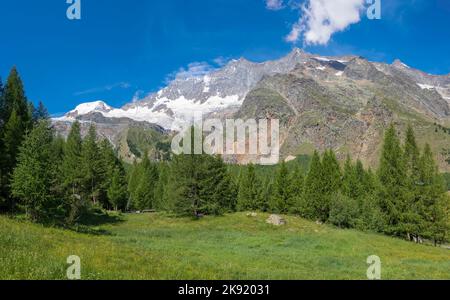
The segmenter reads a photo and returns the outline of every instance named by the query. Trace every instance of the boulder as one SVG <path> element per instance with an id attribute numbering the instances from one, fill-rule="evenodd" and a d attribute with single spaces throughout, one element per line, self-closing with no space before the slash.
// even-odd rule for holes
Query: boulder
<path id="1" fill-rule="evenodd" d="M 267 220 L 266 222 L 273 225 L 278 226 L 286 225 L 287 222 L 280 216 L 276 215 L 271 215 Z"/>

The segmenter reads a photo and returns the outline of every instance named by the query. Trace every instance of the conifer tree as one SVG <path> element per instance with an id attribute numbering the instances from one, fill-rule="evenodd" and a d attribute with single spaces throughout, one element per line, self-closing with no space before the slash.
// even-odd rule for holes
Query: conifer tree
<path id="1" fill-rule="evenodd" d="M 400 227 L 402 232 L 406 232 L 409 239 L 414 239 L 418 241 L 423 221 L 420 215 L 421 206 L 420 193 L 421 188 L 420 177 L 420 150 L 417 145 L 413 129 L 410 124 L 407 129 L 404 147 L 404 157 L 407 177 L 406 179 L 405 203 L 400 215 L 401 221 Z"/>
<path id="2" fill-rule="evenodd" d="M 100 188 L 99 195 L 99 202 L 106 208 L 113 204 L 107 194 L 107 192 L 111 185 L 114 174 L 116 171 L 116 169 L 119 169 L 119 175 L 125 177 L 125 174 L 122 163 L 117 156 L 111 143 L 107 139 L 103 139 L 99 145 L 100 160 L 98 170 L 100 174 L 100 178 L 103 178 Z M 120 180 L 125 180 L 125 178 L 121 178 Z"/>
<path id="3" fill-rule="evenodd" d="M 327 217 L 323 212 L 324 212 L 324 207 L 323 207 L 325 195 L 324 186 L 324 172 L 321 160 L 319 153 L 315 151 L 312 158 L 309 172 L 308 173 L 305 182 L 304 201 L 301 210 L 302 210 L 301 215 L 307 218 L 319 220 L 326 221 Z M 329 208 L 325 208 L 327 210 Z"/>
<path id="4" fill-rule="evenodd" d="M 384 215 L 387 223 L 385 229 L 386 233 L 397 235 L 407 234 L 401 226 L 401 221 L 402 215 L 405 210 L 407 195 L 407 175 L 404 154 L 397 134 L 394 125 L 391 125 L 385 135 L 384 143 L 378 171 L 378 178 L 381 185 L 381 188 L 379 192 L 379 203 L 381 211 Z"/>
<path id="5" fill-rule="evenodd" d="M 289 193 L 291 198 L 289 201 L 289 211 L 296 214 L 301 213 L 301 209 L 303 200 L 303 196 L 305 185 L 305 179 L 301 170 L 300 166 L 296 166 L 293 172 L 291 173 L 289 181 Z"/>
<path id="6" fill-rule="evenodd" d="M 61 168 L 62 182 L 66 197 L 67 222 L 70 224 L 74 223 L 82 214 L 85 210 L 87 200 L 82 191 L 83 178 L 82 159 L 82 141 L 80 129 L 80 123 L 77 121 L 73 123 L 64 147 L 64 156 Z"/>
<path id="7" fill-rule="evenodd" d="M 139 183 L 136 189 L 135 196 L 135 207 L 141 210 L 149 209 L 153 209 L 155 204 L 155 190 L 159 177 L 158 170 L 155 164 L 150 161 L 147 153 L 145 153 L 143 160 L 141 164 L 141 171 L 140 176 Z"/>
<path id="8" fill-rule="evenodd" d="M 280 165 L 275 178 L 275 182 L 273 192 L 273 194 L 270 207 L 273 212 L 280 213 L 286 213 L 289 211 L 289 207 L 291 203 L 292 196 L 290 192 L 291 187 L 290 176 L 286 163 L 283 161 Z"/>
<path id="9" fill-rule="evenodd" d="M 171 211 L 170 203 L 167 194 L 167 188 L 169 181 L 169 167 L 166 163 L 162 162 L 159 166 L 159 178 L 157 184 L 155 188 L 155 195 L 154 199 L 155 203 L 154 206 L 155 209 L 161 211 Z"/>
<path id="10" fill-rule="evenodd" d="M 1 100 L 0 120 L 2 120 L 3 125 L 0 125 L 0 135 L 2 156 L 0 156 L 0 200 L 10 209 L 15 205 L 10 196 L 10 183 L 12 172 L 16 165 L 18 150 L 25 137 L 25 135 L 32 127 L 31 117 L 28 104 L 20 77 L 14 66 L 9 75 L 5 87 L 3 88 Z"/>
<path id="11" fill-rule="evenodd" d="M 140 164 L 136 162 L 138 161 L 134 160 L 132 168 L 129 174 L 128 181 L 128 193 L 129 197 L 127 205 L 127 209 L 136 209 L 138 208 L 134 205 L 137 203 L 137 196 L 136 192 L 140 182 L 141 176 L 141 164 Z"/>
<path id="12" fill-rule="evenodd" d="M 33 121 L 36 122 L 40 121 L 41 120 L 49 119 L 50 117 L 50 116 L 47 109 L 41 101 L 40 101 L 37 108 L 34 109 L 33 114 Z"/>
<path id="13" fill-rule="evenodd" d="M 17 115 L 21 120 L 21 132 L 25 132 L 31 128 L 31 116 L 29 110 L 28 102 L 26 98 L 24 90 L 22 81 L 15 67 L 14 66 L 10 73 L 5 86 L 4 91 L 4 105 L 1 114 L 3 114 L 3 120 L 9 120 L 14 109 Z"/>
<path id="14" fill-rule="evenodd" d="M 242 172 L 240 180 L 240 184 L 237 203 L 237 207 L 239 211 L 257 210 L 260 208 L 261 194 L 261 185 L 256 173 L 255 167 L 252 163 L 246 167 L 246 170 Z"/>
<path id="15" fill-rule="evenodd" d="M 95 126 L 91 125 L 89 128 L 88 133 L 84 140 L 82 144 L 81 161 L 81 166 L 83 174 L 83 195 L 91 200 L 94 205 L 96 205 L 101 195 L 104 179 L 104 172 L 102 169 L 101 157 L 99 152 L 99 148 L 97 142 L 97 136 Z"/>
<path id="16" fill-rule="evenodd" d="M 127 198 L 128 198 L 127 193 L 127 188 L 124 174 L 124 170 L 117 165 L 112 172 L 110 184 L 107 191 L 108 198 L 112 205 L 115 211 L 122 210 L 126 210 Z"/>
<path id="17" fill-rule="evenodd" d="M 172 202 L 171 206 L 173 209 L 175 214 L 179 216 L 195 217 L 202 213 L 201 210 L 204 204 L 201 194 L 201 188 L 200 177 L 203 171 L 202 160 L 202 155 L 188 154 L 183 154 L 179 155 L 175 155 L 171 163 L 171 168 L 168 192 L 168 197 Z"/>
<path id="18" fill-rule="evenodd" d="M 236 208 L 236 189 L 226 166 L 224 162 L 220 156 L 213 156 L 203 155 L 203 160 L 204 168 L 203 166 L 204 173 L 200 178 L 201 198 L 203 199 L 204 205 L 202 212 L 215 215 L 219 215 L 225 212 L 233 212 Z"/>
<path id="19" fill-rule="evenodd" d="M 52 152 L 53 132 L 50 128 L 50 123 L 47 121 L 42 121 L 31 132 L 26 138 L 23 144 L 20 148 L 20 152 L 18 156 L 18 164 L 13 173 L 11 185 L 13 196 L 19 199 L 20 203 L 25 209 L 28 216 L 34 221 L 41 221 L 49 217 L 51 210 L 55 205 L 55 196 L 53 186 L 55 182 L 56 171 L 55 166 L 55 159 Z"/>
<path id="20" fill-rule="evenodd" d="M 422 223 L 420 225 L 422 235 L 433 240 L 435 245 L 444 242 L 448 239 L 449 225 L 449 212 L 450 204 L 442 177 L 439 173 L 430 146 L 426 144 L 423 154 L 420 159 L 420 178 L 421 184 L 419 194 L 420 199 L 419 203 L 421 219 Z"/>

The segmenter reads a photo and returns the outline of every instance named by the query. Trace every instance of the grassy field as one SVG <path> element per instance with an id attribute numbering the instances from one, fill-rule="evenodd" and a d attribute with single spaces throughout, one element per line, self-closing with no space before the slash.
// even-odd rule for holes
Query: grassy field
<path id="1" fill-rule="evenodd" d="M 260 214 L 254 219 L 243 214 L 235 214 L 217 218 L 207 218 L 197 221 L 186 219 L 174 219 L 154 214 L 126 215 L 120 218 L 103 220 L 103 224 L 92 227 L 97 234 L 84 234 L 60 229 L 48 228 L 0 216 L 0 279 L 64 279 L 67 267 L 66 258 L 71 255 L 77 255 L 81 258 L 82 270 L 82 279 L 366 279 L 367 256 L 378 255 L 382 261 L 382 279 L 450 279 L 450 250 L 414 244 L 392 238 L 350 230 L 340 230 L 324 225 L 319 225 L 294 217 L 287 217 L 288 225 L 284 227 L 275 227 L 264 223 L 268 215 Z"/>

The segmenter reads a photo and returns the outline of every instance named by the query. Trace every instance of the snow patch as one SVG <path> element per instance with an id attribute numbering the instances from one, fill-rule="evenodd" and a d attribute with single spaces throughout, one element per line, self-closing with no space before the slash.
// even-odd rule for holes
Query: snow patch
<path id="1" fill-rule="evenodd" d="M 327 58 L 323 57 L 315 57 L 315 59 L 321 61 L 326 62 L 330 62 L 331 60 Z"/>
<path id="2" fill-rule="evenodd" d="M 339 77 L 343 75 L 344 72 L 342 71 L 340 71 L 336 73 L 335 76 L 339 76 Z"/>
<path id="3" fill-rule="evenodd" d="M 429 90 L 436 89 L 436 87 L 431 85 L 426 84 L 422 84 L 418 83 L 417 84 L 422 90 L 426 90 L 424 89 Z"/>

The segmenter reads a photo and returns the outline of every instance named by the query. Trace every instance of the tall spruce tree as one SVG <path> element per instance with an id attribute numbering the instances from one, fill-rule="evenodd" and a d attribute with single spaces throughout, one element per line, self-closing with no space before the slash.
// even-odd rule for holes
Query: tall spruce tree
<path id="1" fill-rule="evenodd" d="M 446 193 L 446 191 L 442 176 L 439 174 L 437 166 L 434 160 L 430 146 L 426 144 L 423 154 L 420 159 L 420 177 L 421 185 L 419 188 L 419 194 L 420 200 L 418 201 L 420 210 L 420 214 L 422 222 L 420 229 L 421 235 L 434 241 L 435 245 L 444 242 L 448 239 L 449 227 L 449 216 L 450 200 Z"/>
<path id="2" fill-rule="evenodd" d="M 50 117 L 50 116 L 47 109 L 41 101 L 39 101 L 38 107 L 34 109 L 33 114 L 33 121 L 36 122 L 40 121 L 41 120 L 49 119 Z"/>
<path id="3" fill-rule="evenodd" d="M 136 210 L 137 208 L 135 204 L 137 203 L 137 189 L 139 185 L 141 177 L 141 164 L 138 163 L 137 160 L 134 160 L 133 165 L 128 177 L 128 193 L 129 197 L 127 205 L 127 210 Z"/>
<path id="4" fill-rule="evenodd" d="M 421 208 L 420 191 L 422 183 L 420 181 L 420 150 L 416 142 L 415 135 L 412 127 L 410 124 L 407 129 L 404 145 L 404 159 L 405 161 L 407 178 L 405 179 L 407 187 L 405 193 L 405 203 L 400 215 L 401 221 L 400 227 L 402 232 L 406 232 L 407 237 L 412 240 L 418 240 L 423 223 L 420 213 Z"/>
<path id="5" fill-rule="evenodd" d="M 87 200 L 82 191 L 83 178 L 82 159 L 82 139 L 80 130 L 80 123 L 77 121 L 73 123 L 64 147 L 64 156 L 61 169 L 63 187 L 66 196 L 67 223 L 75 223 L 85 210 L 87 204 Z"/>
<path id="6" fill-rule="evenodd" d="M 401 225 L 402 215 L 406 208 L 407 192 L 408 187 L 407 180 L 407 173 L 403 150 L 394 125 L 391 125 L 386 132 L 378 172 L 378 178 L 380 183 L 379 198 L 379 205 L 386 221 L 385 230 L 386 233 L 396 235 L 403 235 L 407 233 Z"/>
<path id="7" fill-rule="evenodd" d="M 159 178 L 156 187 L 155 186 L 154 208 L 159 211 L 171 211 L 170 202 L 168 198 L 167 191 L 167 187 L 169 183 L 169 165 L 163 161 L 159 166 Z"/>
<path id="8" fill-rule="evenodd" d="M 325 221 L 327 216 L 323 213 L 324 209 L 323 205 L 325 201 L 324 178 L 324 172 L 323 167 L 319 153 L 315 151 L 312 158 L 310 168 L 305 181 L 304 199 L 301 211 L 301 215 L 307 218 Z M 327 212 L 328 208 L 326 208 L 325 213 Z"/>
<path id="9" fill-rule="evenodd" d="M 0 158 L 1 179 L 0 177 L 0 198 L 5 205 L 10 209 L 14 206 L 14 202 L 11 198 L 9 188 L 12 172 L 16 165 L 18 150 L 24 139 L 26 134 L 32 127 L 31 117 L 28 102 L 26 98 L 22 82 L 15 66 L 9 74 L 7 81 L 2 93 L 1 101 L 0 120 L 3 120 L 3 127 L 0 131 L 2 143 L 2 155 Z"/>
<path id="10" fill-rule="evenodd" d="M 155 190 L 159 177 L 157 166 L 149 160 L 148 153 L 145 153 L 143 160 L 141 164 L 141 169 L 139 182 L 136 188 L 135 195 L 135 201 L 134 206 L 140 210 L 151 209 L 155 209 Z"/>
<path id="11" fill-rule="evenodd" d="M 47 121 L 42 121 L 31 132 L 26 138 L 20 149 L 18 157 L 18 164 L 14 171 L 12 178 L 11 187 L 13 196 L 19 199 L 19 203 L 24 207 L 28 216 L 34 221 L 41 221 L 50 217 L 52 209 L 58 204 L 54 203 L 56 199 L 54 190 L 55 178 L 57 174 L 56 164 L 52 149 L 53 143 L 53 132 L 50 128 L 50 123 Z"/>
<path id="12" fill-rule="evenodd" d="M 283 161 L 280 165 L 275 178 L 275 182 L 271 201 L 270 206 L 271 211 L 278 213 L 287 213 L 290 207 L 292 198 L 291 191 L 291 184 L 290 179 L 291 179 L 286 163 Z"/>
<path id="13" fill-rule="evenodd" d="M 124 172 L 124 170 L 118 166 L 116 166 L 110 175 L 111 176 L 110 183 L 107 190 L 107 195 L 109 200 L 115 211 L 121 210 L 125 210 L 126 208 L 128 198 L 127 191 L 127 187 Z"/>
<path id="14" fill-rule="evenodd" d="M 201 196 L 204 202 L 204 206 L 201 211 L 208 214 L 219 215 L 225 212 L 233 212 L 236 208 L 236 189 L 226 166 L 221 156 L 213 156 L 203 155 L 204 170 L 204 174 L 202 174 L 201 183 Z"/>
<path id="15" fill-rule="evenodd" d="M 81 161 L 81 166 L 83 173 L 83 195 L 91 200 L 94 205 L 97 204 L 101 196 L 104 179 L 104 172 L 98 145 L 97 142 L 97 135 L 95 126 L 91 125 L 89 128 L 88 133 L 84 140 L 82 144 Z"/>
<path id="16" fill-rule="evenodd" d="M 237 207 L 239 211 L 258 210 L 261 206 L 261 187 L 260 180 L 256 173 L 255 167 L 253 164 L 249 164 L 241 174 L 240 179 L 240 183 L 239 190 L 238 194 Z"/>
<path id="17" fill-rule="evenodd" d="M 290 176 L 289 183 L 289 192 L 290 196 L 289 205 L 289 212 L 297 214 L 301 213 L 301 209 L 303 200 L 303 196 L 305 185 L 305 178 L 300 167 L 301 166 L 296 166 Z"/>
<path id="18" fill-rule="evenodd" d="M 202 155 L 188 154 L 175 155 L 172 160 L 168 192 L 168 196 L 172 203 L 171 206 L 173 208 L 176 215 L 181 216 L 195 217 L 202 213 L 201 209 L 204 207 L 204 199 L 202 199 L 201 186 L 201 176 L 204 171 L 202 163 Z"/>

